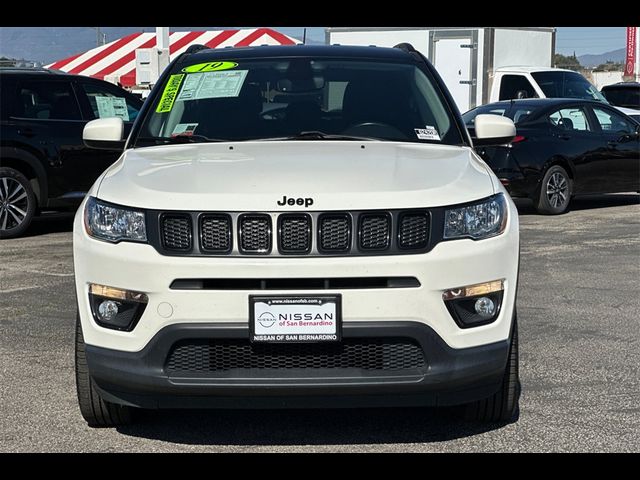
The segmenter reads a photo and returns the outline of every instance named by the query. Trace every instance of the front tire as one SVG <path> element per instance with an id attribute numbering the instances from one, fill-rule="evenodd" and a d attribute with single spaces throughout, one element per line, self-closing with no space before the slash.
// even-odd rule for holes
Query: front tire
<path id="1" fill-rule="evenodd" d="M 571 179 L 565 169 L 558 165 L 552 165 L 545 173 L 541 182 L 536 203 L 535 204 L 537 212 L 541 214 L 552 215 L 562 214 L 567 210 L 573 191 L 573 187 Z"/>
<path id="2" fill-rule="evenodd" d="M 490 397 L 471 403 L 466 406 L 466 419 L 484 422 L 509 422 L 516 418 L 519 412 L 519 401 L 521 390 L 519 375 L 518 337 L 517 320 L 517 316 L 514 316 L 514 321 L 509 354 L 505 371 L 501 387 L 495 394 Z"/>
<path id="3" fill-rule="evenodd" d="M 11 238 L 17 237 L 23 234 L 30 225 L 36 210 L 36 198 L 31 185 L 28 179 L 23 174 L 16 170 L 8 167 L 2 167 L 0 170 L 0 239 Z"/>
<path id="4" fill-rule="evenodd" d="M 133 420 L 133 408 L 128 406 L 124 406 L 105 401 L 100 395 L 95 386 L 95 382 L 89 373 L 86 360 L 85 347 L 79 315 L 76 320 L 75 355 L 75 367 L 77 394 L 80 410 L 83 417 L 90 427 L 111 427 L 131 424 Z"/>

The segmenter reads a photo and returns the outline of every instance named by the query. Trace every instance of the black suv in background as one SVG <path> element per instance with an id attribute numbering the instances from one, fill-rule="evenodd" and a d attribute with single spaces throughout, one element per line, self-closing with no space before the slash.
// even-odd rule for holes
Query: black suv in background
<path id="1" fill-rule="evenodd" d="M 636 82 L 620 82 L 614 84 L 603 86 L 601 92 L 610 104 L 621 107 L 636 109 L 640 109 L 640 83 Z"/>
<path id="2" fill-rule="evenodd" d="M 89 188 L 106 168 L 118 158 L 121 152 L 90 149 L 83 144 L 82 135 L 84 126 L 88 121 L 98 118 L 120 116 L 125 122 L 125 129 L 129 130 L 142 105 L 142 101 L 134 95 L 110 83 L 101 80 L 43 69 L 0 68 L 0 239 L 20 236 L 28 227 L 34 215 L 43 210 L 59 210 L 77 207 Z"/>

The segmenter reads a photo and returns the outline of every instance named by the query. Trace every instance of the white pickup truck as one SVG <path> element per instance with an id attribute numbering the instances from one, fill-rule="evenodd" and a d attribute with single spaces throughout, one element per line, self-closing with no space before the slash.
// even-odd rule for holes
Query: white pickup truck
<path id="1" fill-rule="evenodd" d="M 546 67 L 518 66 L 496 68 L 491 81 L 490 96 L 486 103 L 490 103 L 503 100 L 527 98 L 575 98 L 593 100 L 606 101 L 603 95 L 583 76 L 579 73 L 571 70 Z"/>

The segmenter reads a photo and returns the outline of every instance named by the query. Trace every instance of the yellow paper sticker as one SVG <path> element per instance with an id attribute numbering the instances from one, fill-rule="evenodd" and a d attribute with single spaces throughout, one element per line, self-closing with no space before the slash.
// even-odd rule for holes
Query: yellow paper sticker
<path id="1" fill-rule="evenodd" d="M 175 74 L 170 76 L 156 110 L 157 113 L 164 113 L 169 112 L 172 110 L 174 102 L 183 79 L 185 76 L 185 74 Z"/>
<path id="2" fill-rule="evenodd" d="M 232 69 L 238 66 L 238 64 L 234 62 L 222 61 L 217 62 L 210 62 L 193 65 L 183 68 L 181 72 L 192 73 L 202 72 L 219 71 Z"/>

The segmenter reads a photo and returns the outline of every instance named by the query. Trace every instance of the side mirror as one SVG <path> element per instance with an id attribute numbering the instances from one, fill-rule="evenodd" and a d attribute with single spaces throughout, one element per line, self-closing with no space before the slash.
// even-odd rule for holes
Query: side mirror
<path id="1" fill-rule="evenodd" d="M 516 127 L 512 120 L 503 116 L 488 114 L 479 114 L 475 119 L 475 138 L 473 138 L 474 146 L 502 145 L 511 142 L 516 135 Z"/>
<path id="2" fill-rule="evenodd" d="M 112 117 L 110 118 L 102 118 L 93 120 L 87 123 L 83 130 L 83 140 L 86 146 L 90 148 L 112 150 L 122 150 L 126 141 L 123 139 L 124 125 L 122 118 L 118 117 Z"/>

